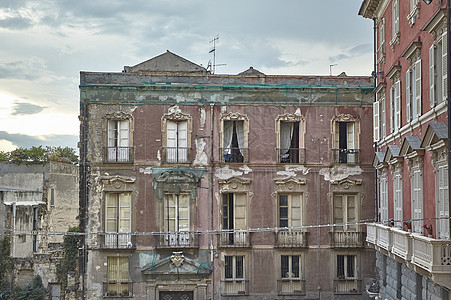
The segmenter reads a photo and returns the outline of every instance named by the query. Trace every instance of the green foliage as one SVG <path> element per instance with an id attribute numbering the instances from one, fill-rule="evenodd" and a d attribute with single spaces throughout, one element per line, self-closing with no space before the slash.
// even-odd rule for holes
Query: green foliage
<path id="1" fill-rule="evenodd" d="M 31 164 L 40 163 L 45 164 L 50 161 L 54 161 L 71 163 L 76 164 L 78 161 L 78 157 L 75 153 L 75 151 L 73 148 L 65 147 L 46 147 L 40 146 L 36 147 L 34 146 L 30 148 L 18 148 L 10 152 L 6 152 L 0 151 L 0 161 L 5 161 L 12 162 L 18 164 L 24 163 L 27 164 Z"/>
<path id="2" fill-rule="evenodd" d="M 67 277 L 68 273 L 76 271 L 78 252 L 78 243 L 79 239 L 78 235 L 66 234 L 63 241 L 63 248 L 64 254 L 62 259 L 57 263 L 56 268 L 56 273 L 58 281 L 62 286 L 62 290 L 64 294 L 64 292 L 67 286 Z M 71 227 L 68 231 L 70 233 L 80 232 L 78 227 Z"/>
<path id="3" fill-rule="evenodd" d="M 3 238 L 0 242 L 0 291 L 2 291 L 6 290 L 10 288 L 10 282 L 8 282 L 8 278 L 7 273 L 11 271 L 13 268 L 13 261 L 10 255 L 10 246 L 9 239 L 7 238 Z"/>
<path id="4" fill-rule="evenodd" d="M 42 283 L 42 279 L 39 275 L 35 275 L 31 283 L 21 289 L 18 294 L 17 297 L 18 300 L 44 300 L 44 298 L 46 291 Z"/>

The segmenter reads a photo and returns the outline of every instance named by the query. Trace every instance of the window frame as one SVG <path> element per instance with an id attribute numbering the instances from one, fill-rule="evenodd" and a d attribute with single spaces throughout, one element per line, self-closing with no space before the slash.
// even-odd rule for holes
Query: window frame
<path id="1" fill-rule="evenodd" d="M 224 163 L 249 163 L 249 120 L 247 116 L 243 114 L 236 112 L 231 112 L 226 114 L 221 115 L 220 120 L 220 161 Z M 242 147 L 239 146 L 238 149 L 242 157 L 242 161 L 230 161 L 228 158 L 228 145 L 225 145 L 225 134 L 226 128 L 225 123 L 228 122 L 243 122 L 242 127 L 243 132 L 242 143 Z M 233 137 L 233 130 L 232 132 L 232 139 Z"/>
<path id="2" fill-rule="evenodd" d="M 225 255 L 224 258 L 224 266 L 223 277 L 225 281 L 244 281 L 246 278 L 246 259 L 245 255 Z M 230 268 L 231 276 L 228 276 L 228 260 L 231 259 L 231 264 Z M 238 257 L 240 261 L 241 259 L 241 265 L 238 265 Z M 240 276 L 239 278 L 239 273 L 241 274 Z"/>
<path id="3" fill-rule="evenodd" d="M 278 116 L 275 121 L 275 131 L 277 139 L 276 141 L 277 155 L 277 162 L 280 163 L 297 164 L 301 164 L 305 163 L 305 138 L 306 130 L 305 117 L 298 113 L 292 114 L 287 112 L 286 114 Z M 284 149 L 282 139 L 282 125 L 290 123 L 296 123 L 298 131 L 297 142 L 297 148 L 292 148 L 291 145 L 292 138 L 290 138 L 290 145 L 286 153 L 282 153 Z M 285 160 L 281 157 L 288 152 L 288 161 L 283 161 Z"/>
<path id="4" fill-rule="evenodd" d="M 332 149 L 334 152 L 334 163 L 356 164 L 360 163 L 359 155 L 360 149 L 360 119 L 349 114 L 339 114 L 341 115 L 334 116 L 331 121 L 332 145 Z M 344 142 L 340 140 L 340 124 L 343 124 L 346 123 L 346 148 L 342 148 L 341 143 Z M 352 137 L 352 144 L 353 148 L 350 148 L 351 142 L 349 139 L 350 134 Z M 353 133 L 350 133 L 350 128 L 352 128 Z"/>
<path id="5" fill-rule="evenodd" d="M 354 193 L 351 194 L 347 193 L 334 193 L 333 198 L 333 219 L 334 229 L 333 227 L 334 232 L 357 232 L 359 227 L 358 224 L 359 220 L 358 201 L 358 194 Z M 341 197 L 341 208 L 342 214 L 341 218 L 338 218 L 337 213 L 337 197 Z M 349 217 L 350 212 L 349 209 L 349 202 L 351 201 L 350 197 L 353 197 L 354 205 L 353 209 L 354 211 L 354 217 Z M 351 225 L 345 224 L 349 222 L 356 225 L 349 224 Z M 344 225 L 335 225 L 342 223 Z M 339 219 L 343 219 L 340 223 Z"/>
<path id="6" fill-rule="evenodd" d="M 177 104 L 168 109 L 168 113 L 163 115 L 161 121 L 161 133 L 162 139 L 161 139 L 163 155 L 161 159 L 164 163 L 175 164 L 179 163 L 180 164 L 190 163 L 192 158 L 191 159 L 192 131 L 192 116 L 188 114 L 183 113 Z M 178 124 L 184 123 L 182 122 L 186 122 L 186 147 L 179 147 L 177 144 L 177 147 L 169 146 L 168 143 L 169 136 L 168 132 L 169 124 L 176 123 L 178 129 Z M 173 152 L 169 149 L 176 148 L 176 156 L 167 153 L 169 152 Z M 179 153 L 179 149 L 184 149 L 180 154 Z"/>
<path id="7" fill-rule="evenodd" d="M 131 115 L 120 112 L 105 115 L 105 143 L 104 141 L 105 148 L 104 161 L 108 163 L 128 163 L 133 162 L 134 157 L 133 156 L 133 119 Z M 122 137 L 122 133 L 126 133 L 126 137 Z M 116 128 L 110 128 L 114 124 Z M 114 136 L 110 135 L 114 132 Z"/>
<path id="8" fill-rule="evenodd" d="M 337 279 L 346 280 L 357 280 L 359 277 L 358 266 L 357 255 L 355 254 L 338 254 L 335 256 L 336 268 L 336 277 Z M 349 272 L 350 270 L 350 266 L 352 266 L 352 270 L 353 276 L 350 276 Z M 343 259 L 343 265 L 344 266 L 340 267 L 340 263 L 342 257 Z M 352 258 L 352 262 L 351 263 L 350 258 Z"/>

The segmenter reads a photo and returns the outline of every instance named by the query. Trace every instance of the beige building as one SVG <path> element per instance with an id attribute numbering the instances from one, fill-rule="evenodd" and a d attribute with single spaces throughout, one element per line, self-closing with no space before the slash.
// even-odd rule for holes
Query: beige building
<path id="1" fill-rule="evenodd" d="M 304 76 L 266 75 L 252 68 L 236 75 L 213 75 L 206 69 L 168 51 L 161 55 L 117 73 L 80 72 L 80 100 L 81 210 L 82 230 L 86 231 L 83 292 L 86 299 L 121 297 L 139 299 L 317 299 L 363 299 L 374 274 L 374 250 L 366 248 L 364 220 L 373 220 L 375 213 L 372 131 L 373 82 L 371 77 L 337 76 Z"/>

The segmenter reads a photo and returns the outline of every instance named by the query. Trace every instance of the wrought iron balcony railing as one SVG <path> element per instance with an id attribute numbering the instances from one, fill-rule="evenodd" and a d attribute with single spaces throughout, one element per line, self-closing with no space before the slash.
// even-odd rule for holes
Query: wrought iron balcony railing
<path id="1" fill-rule="evenodd" d="M 331 245 L 332 247 L 341 248 L 341 247 L 346 248 L 353 248 L 364 247 L 365 236 L 365 232 L 347 231 L 336 231 L 334 232 L 330 232 L 331 236 Z"/>
<path id="2" fill-rule="evenodd" d="M 179 231 L 177 232 L 166 232 L 160 235 L 156 235 L 155 238 L 156 240 L 155 247 L 160 248 L 199 248 L 199 238 L 200 234 L 197 232 L 189 232 Z"/>
<path id="3" fill-rule="evenodd" d="M 130 233 L 102 233 L 104 234 L 100 234 L 100 244 L 102 248 L 107 249 L 135 249 L 136 247 L 136 236 L 135 236 Z"/>
<path id="4" fill-rule="evenodd" d="M 113 163 L 130 163 L 134 161 L 134 147 L 104 147 L 104 155 L 103 160 L 104 162 Z"/>
<path id="5" fill-rule="evenodd" d="M 306 291 L 305 290 L 305 280 L 298 279 L 292 278 L 282 278 L 277 281 L 277 291 L 278 295 L 304 295 Z"/>
<path id="6" fill-rule="evenodd" d="M 170 163 L 190 163 L 191 161 L 191 148 L 187 147 L 163 147 L 162 150 L 162 156 L 163 162 Z"/>
<path id="7" fill-rule="evenodd" d="M 226 295 L 232 295 L 236 296 L 241 295 L 248 295 L 249 291 L 249 282 L 248 280 L 232 279 L 227 279 L 222 281 L 221 282 L 221 294 L 225 296 Z"/>
<path id="8" fill-rule="evenodd" d="M 111 281 L 107 282 L 103 282 L 103 296 L 105 297 L 112 298 L 110 297 L 119 298 L 126 298 L 133 297 L 133 282 L 127 281 Z"/>
<path id="9" fill-rule="evenodd" d="M 223 230 L 223 231 L 219 233 L 218 243 L 218 247 L 250 247 L 250 232 L 245 230 Z"/>
<path id="10" fill-rule="evenodd" d="M 275 232 L 275 243 L 276 247 L 308 247 L 307 237 L 308 233 L 309 232 L 305 232 L 298 230 L 283 230 Z"/>
<path id="11" fill-rule="evenodd" d="M 287 149 L 277 148 L 277 160 L 279 163 L 292 164 L 301 164 L 305 163 L 305 149 L 301 148 L 291 148 Z"/>
<path id="12" fill-rule="evenodd" d="M 247 163 L 249 162 L 248 157 L 248 148 L 220 148 L 220 156 L 221 162 L 230 163 Z"/>
<path id="13" fill-rule="evenodd" d="M 360 153 L 359 149 L 331 149 L 333 150 L 334 158 L 334 163 L 345 164 L 359 164 L 360 162 Z"/>

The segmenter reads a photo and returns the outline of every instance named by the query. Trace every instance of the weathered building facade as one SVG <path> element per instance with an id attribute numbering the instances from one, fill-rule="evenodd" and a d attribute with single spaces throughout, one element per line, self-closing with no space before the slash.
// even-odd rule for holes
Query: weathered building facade
<path id="1" fill-rule="evenodd" d="M 451 250 L 449 209 L 448 163 L 447 72 L 448 61 L 446 1 L 364 0 L 358 14 L 375 21 L 375 61 L 377 81 L 375 90 L 376 98 L 374 105 L 374 141 L 376 145 L 373 165 L 377 168 L 378 200 L 378 223 L 368 225 L 367 242 L 377 250 L 376 254 L 380 280 L 380 294 L 382 298 L 397 299 L 451 299 Z"/>
<path id="2" fill-rule="evenodd" d="M 85 244 L 83 293 L 87 299 L 115 297 L 132 297 L 136 299 L 313 299 L 362 299 L 366 286 L 374 274 L 374 250 L 366 248 L 364 220 L 372 220 L 375 213 L 374 169 L 372 165 L 372 98 L 373 83 L 371 77 L 268 76 L 252 68 L 237 75 L 217 75 L 168 51 L 161 55 L 117 73 L 80 72 L 80 84 L 81 226 L 86 235 Z"/>
<path id="3" fill-rule="evenodd" d="M 22 287 L 32 281 L 33 276 L 37 275 L 41 276 L 44 286 L 56 300 L 61 296 L 61 283 L 57 280 L 56 265 L 61 257 L 63 239 L 63 235 L 69 228 L 78 226 L 79 179 L 78 166 L 69 163 L 51 162 L 46 163 L 20 164 L 5 162 L 0 162 L 0 237 L 9 239 L 11 257 L 14 263 L 14 270 L 9 274 L 12 287 Z M 79 280 L 73 277 L 74 282 Z"/>

